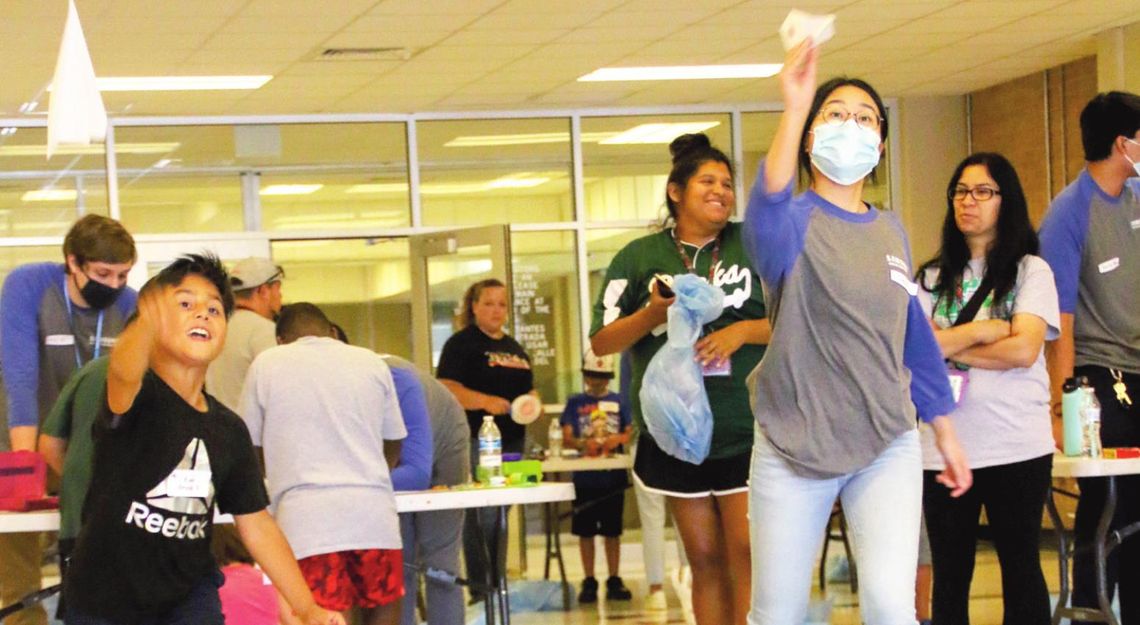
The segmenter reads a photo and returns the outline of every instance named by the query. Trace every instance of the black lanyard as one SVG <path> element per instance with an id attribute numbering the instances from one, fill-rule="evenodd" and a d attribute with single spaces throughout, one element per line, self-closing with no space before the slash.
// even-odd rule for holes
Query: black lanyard
<path id="1" fill-rule="evenodd" d="M 694 263 L 685 252 L 681 242 L 676 236 L 675 229 L 671 231 L 671 237 L 686 269 L 689 274 L 697 274 Z M 720 249 L 720 235 L 719 232 L 714 241 L 714 245 L 712 251 L 712 256 L 709 268 L 708 282 L 710 285 L 714 284 L 714 276 L 719 259 Z M 703 247 L 698 248 L 698 253 Z"/>

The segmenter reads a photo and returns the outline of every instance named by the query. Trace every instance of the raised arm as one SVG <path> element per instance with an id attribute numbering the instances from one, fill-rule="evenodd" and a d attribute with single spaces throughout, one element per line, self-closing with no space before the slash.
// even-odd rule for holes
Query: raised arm
<path id="1" fill-rule="evenodd" d="M 788 187 L 794 179 L 798 162 L 802 128 L 807 119 L 815 92 L 818 57 L 818 51 L 808 39 L 788 51 L 779 78 L 785 106 L 765 160 L 763 191 L 770 194 L 778 192 Z"/>
<path id="2" fill-rule="evenodd" d="M 107 403 L 113 414 L 125 414 L 131 407 L 142 386 L 143 378 L 150 365 L 151 353 L 164 326 L 166 318 L 174 306 L 169 288 L 154 284 L 140 295 L 138 309 L 138 319 L 121 333 L 110 356 L 107 380 Z"/>

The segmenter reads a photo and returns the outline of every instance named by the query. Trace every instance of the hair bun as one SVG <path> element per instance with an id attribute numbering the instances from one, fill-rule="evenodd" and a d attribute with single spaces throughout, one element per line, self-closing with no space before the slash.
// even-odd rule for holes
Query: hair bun
<path id="1" fill-rule="evenodd" d="M 669 148 L 673 161 L 676 162 L 683 159 L 691 153 L 708 150 L 711 148 L 711 143 L 707 135 L 703 133 L 689 133 L 678 136 L 670 143 Z"/>

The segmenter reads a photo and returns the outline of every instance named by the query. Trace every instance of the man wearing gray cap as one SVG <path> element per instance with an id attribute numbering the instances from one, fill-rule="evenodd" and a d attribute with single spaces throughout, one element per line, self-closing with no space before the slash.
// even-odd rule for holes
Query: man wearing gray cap
<path id="1" fill-rule="evenodd" d="M 265 257 L 249 257 L 238 262 L 230 272 L 231 284 L 235 298 L 235 309 L 229 320 L 228 332 L 222 353 L 209 366 L 206 379 L 206 390 L 227 407 L 236 412 L 239 408 L 242 386 L 251 363 L 258 354 L 276 345 L 275 320 L 282 307 L 281 282 L 284 277 L 284 270 Z"/>

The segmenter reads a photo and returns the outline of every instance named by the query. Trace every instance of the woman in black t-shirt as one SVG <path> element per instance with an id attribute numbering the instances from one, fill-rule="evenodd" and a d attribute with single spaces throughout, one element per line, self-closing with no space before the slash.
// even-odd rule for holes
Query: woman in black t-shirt
<path id="1" fill-rule="evenodd" d="M 511 402 L 519 396 L 533 391 L 533 375 L 529 357 L 519 343 L 503 332 L 508 310 L 506 287 L 497 279 L 488 279 L 473 284 L 465 294 L 461 321 L 463 328 L 447 340 L 443 348 L 437 370 L 437 377 L 457 398 L 466 411 L 473 444 L 477 444 L 478 431 L 485 415 L 492 414 L 501 434 L 504 452 L 522 452 L 526 428 L 510 419 Z"/>
<path id="2" fill-rule="evenodd" d="M 462 329 L 449 338 L 443 347 L 437 370 L 437 377 L 457 398 L 466 411 L 471 435 L 471 459 L 473 476 L 478 460 L 478 431 L 486 414 L 493 415 L 502 436 L 502 452 L 523 452 L 526 427 L 510 419 L 511 402 L 517 397 L 533 391 L 533 376 L 529 357 L 519 343 L 503 332 L 508 310 L 506 287 L 497 279 L 486 279 L 471 285 L 464 296 L 461 321 Z M 468 580 L 487 583 L 487 566 L 483 538 L 494 523 L 494 517 L 481 510 L 474 514 L 467 514 L 464 529 L 464 548 Z M 479 593 L 472 589 L 472 599 L 482 599 Z M 505 549 L 499 552 L 500 561 L 505 557 Z"/>

